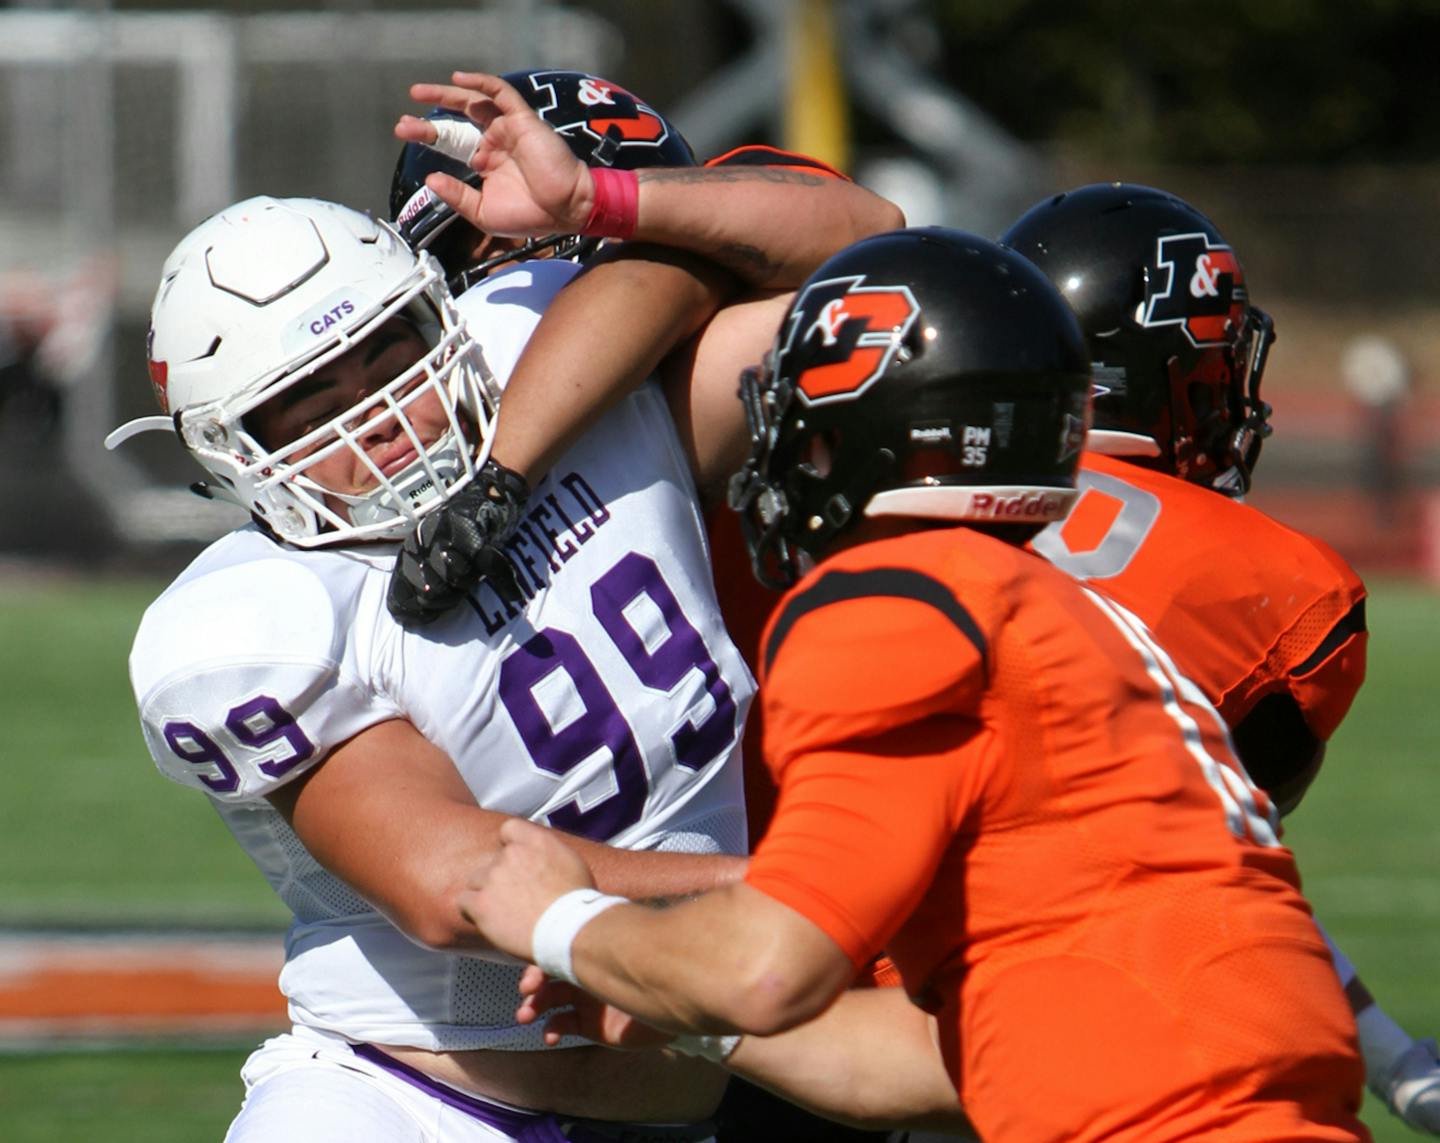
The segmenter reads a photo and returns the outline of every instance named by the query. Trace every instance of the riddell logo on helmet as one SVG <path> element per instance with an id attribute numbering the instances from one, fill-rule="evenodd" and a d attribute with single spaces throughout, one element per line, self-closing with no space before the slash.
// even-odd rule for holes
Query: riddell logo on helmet
<path id="1" fill-rule="evenodd" d="M 1065 498 L 1062 493 L 1030 491 L 1007 495 L 979 491 L 972 496 L 970 507 L 972 516 L 997 519 L 1044 520 L 1055 518 L 1064 508 Z"/>
<path id="2" fill-rule="evenodd" d="M 396 218 L 395 225 L 402 228 L 433 203 L 439 201 L 437 196 L 427 187 L 423 186 L 415 192 L 405 204 Z"/>
<path id="3" fill-rule="evenodd" d="M 855 399 L 885 372 L 918 316 L 920 308 L 909 288 L 898 285 L 862 286 L 863 276 L 820 281 L 809 286 L 793 306 L 786 345 L 781 354 L 780 372 L 795 369 L 795 384 L 804 401 L 812 405 Z"/>

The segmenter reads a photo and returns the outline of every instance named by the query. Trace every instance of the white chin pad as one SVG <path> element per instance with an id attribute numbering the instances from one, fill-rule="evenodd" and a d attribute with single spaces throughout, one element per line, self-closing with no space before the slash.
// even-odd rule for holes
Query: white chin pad
<path id="1" fill-rule="evenodd" d="M 418 457 L 389 479 L 389 489 L 384 484 L 368 495 L 351 501 L 349 511 L 352 522 L 361 527 L 383 522 L 404 514 L 403 504 L 413 512 L 445 494 L 448 489 L 454 487 L 466 469 L 453 435 L 449 435 L 443 444 L 433 448 L 428 459 L 431 468 L 441 483 L 438 488 L 426 467 L 425 460 Z"/>

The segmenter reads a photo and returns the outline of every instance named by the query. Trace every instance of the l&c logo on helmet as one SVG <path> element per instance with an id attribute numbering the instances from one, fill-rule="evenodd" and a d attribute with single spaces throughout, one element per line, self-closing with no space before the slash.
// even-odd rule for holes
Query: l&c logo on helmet
<path id="1" fill-rule="evenodd" d="M 1239 263 L 1230 247 L 1223 244 L 1212 245 L 1204 233 L 1163 236 L 1157 242 L 1154 276 L 1139 320 L 1142 326 L 1180 325 L 1193 345 L 1199 346 L 1225 343 L 1227 327 L 1242 320 L 1247 293 Z"/>
<path id="2" fill-rule="evenodd" d="M 794 307 L 786 344 L 777 367 L 782 374 L 794 370 L 794 383 L 803 400 L 811 405 L 856 398 L 886 370 L 920 312 L 912 292 L 903 285 L 862 286 L 862 275 L 816 282 L 806 289 Z"/>
<path id="3" fill-rule="evenodd" d="M 536 92 L 548 91 L 550 104 L 538 113 L 558 132 L 570 135 L 577 127 L 598 140 L 605 139 L 612 127 L 619 137 L 619 143 L 657 144 L 668 136 L 668 127 L 658 114 L 625 89 L 598 77 L 581 75 L 577 80 L 572 73 L 541 73 L 530 78 Z M 572 94 L 563 91 L 561 87 L 573 81 L 576 87 Z"/>

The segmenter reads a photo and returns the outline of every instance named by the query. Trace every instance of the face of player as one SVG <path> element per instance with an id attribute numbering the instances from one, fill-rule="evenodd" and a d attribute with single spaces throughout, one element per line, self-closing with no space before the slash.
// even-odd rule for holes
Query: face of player
<path id="1" fill-rule="evenodd" d="M 474 231 L 475 241 L 469 255 L 469 265 L 476 265 L 499 254 L 518 249 L 524 240 L 491 235 L 478 231 Z"/>
<path id="2" fill-rule="evenodd" d="M 389 478 L 416 459 L 418 450 L 393 412 L 381 402 L 349 419 L 343 414 L 384 388 L 422 359 L 430 348 L 412 324 L 397 317 L 317 372 L 291 386 L 247 416 L 247 427 L 267 449 L 274 451 L 339 419 L 354 436 L 358 449 Z M 360 496 L 376 488 L 378 481 L 357 452 L 347 447 L 329 448 L 337 438 L 332 434 L 322 434 L 318 440 L 284 457 L 286 464 L 302 466 L 305 477 L 326 489 L 347 496 Z M 422 445 L 430 446 L 444 434 L 450 422 L 438 388 L 426 384 L 423 370 L 413 382 L 393 394 Z M 303 459 L 328 448 L 327 454 L 307 465 Z M 407 403 L 405 394 L 416 393 Z"/>

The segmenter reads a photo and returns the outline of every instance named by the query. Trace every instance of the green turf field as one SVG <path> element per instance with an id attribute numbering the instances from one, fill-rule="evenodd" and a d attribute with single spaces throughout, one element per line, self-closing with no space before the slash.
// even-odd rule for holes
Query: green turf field
<path id="1" fill-rule="evenodd" d="M 124 673 L 124 658 L 139 611 L 159 585 L 74 581 L 41 588 L 0 581 L 0 724 L 7 727 L 4 770 L 4 830 L 0 830 L 0 925 L 20 921 L 278 925 L 282 914 L 266 887 L 199 796 L 172 786 L 154 772 L 138 732 Z M 1440 806 L 1440 697 L 1431 681 L 1440 667 L 1440 594 L 1414 587 L 1372 583 L 1370 677 L 1351 715 L 1334 740 L 1325 770 L 1288 830 L 1318 913 L 1390 1012 L 1417 1033 L 1440 1034 L 1440 987 L 1428 971 L 1440 953 L 1440 836 L 1429 815 Z M 236 1072 L 245 1051 L 130 1052 L 99 1054 L 0 1055 L 0 1137 L 8 1143 L 67 1143 L 75 1139 L 218 1140 L 239 1098 Z M 1417 1138 L 1376 1107 L 1366 1115 L 1381 1143 Z"/>
<path id="2" fill-rule="evenodd" d="M 81 1140 L 143 1141 L 147 1143 L 219 1143 L 244 1091 L 237 1074 L 245 1052 L 177 1050 L 0 1056 L 0 1137 L 8 1143 L 74 1143 Z"/>
<path id="3" fill-rule="evenodd" d="M 116 583 L 78 579 L 37 588 L 0 580 L 0 718 L 8 729 L 5 751 L 5 829 L 0 832 L 0 922 L 183 922 L 193 924 L 283 924 L 284 912 L 263 880 L 201 797 L 160 777 L 145 750 L 127 680 L 126 659 L 140 613 L 163 584 Z"/>

